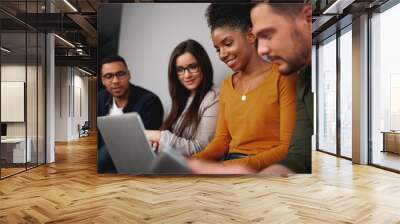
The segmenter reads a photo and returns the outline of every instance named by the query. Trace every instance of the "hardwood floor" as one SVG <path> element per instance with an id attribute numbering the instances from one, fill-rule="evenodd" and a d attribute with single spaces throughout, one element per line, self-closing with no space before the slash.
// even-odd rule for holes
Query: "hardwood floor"
<path id="1" fill-rule="evenodd" d="M 19 168 L 0 168 L 1 169 L 1 173 L 2 177 L 1 175 L 2 178 L 5 177 L 15 174 L 20 172 L 25 171 L 25 167 L 21 168 L 23 167 Z"/>
<path id="2" fill-rule="evenodd" d="M 352 165 L 350 161 L 341 159 L 318 152 L 313 153 L 313 175 L 294 175 L 287 178 L 276 176 L 191 176 L 179 177 L 165 176 L 161 177 L 143 176 L 137 177 L 122 175 L 100 175 L 96 173 L 96 139 L 92 137 L 65 144 L 56 144 L 56 163 L 40 167 L 0 181 L 0 223 L 172 223 L 381 223 L 400 223 L 400 175 L 368 166 Z"/>
<path id="3" fill-rule="evenodd" d="M 398 170 L 400 170 L 400 154 L 397 154 L 389 152 L 382 152 L 377 150 L 373 152 L 373 163 L 379 165 L 387 167 Z"/>

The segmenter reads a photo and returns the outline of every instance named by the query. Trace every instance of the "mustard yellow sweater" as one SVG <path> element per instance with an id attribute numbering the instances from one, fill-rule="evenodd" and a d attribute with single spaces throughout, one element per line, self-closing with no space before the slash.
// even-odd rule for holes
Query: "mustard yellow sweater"
<path id="1" fill-rule="evenodd" d="M 227 77 L 221 85 L 220 90 L 219 108 L 217 122 L 216 132 L 213 139 L 204 150 L 194 156 L 206 160 L 220 161 L 227 153 L 240 153 L 250 155 L 246 158 L 243 158 L 225 161 L 223 165 L 236 164 L 240 164 L 249 166 L 254 169 L 260 170 L 283 159 L 287 155 L 289 143 L 291 139 L 293 129 L 295 124 L 296 112 L 296 75 L 285 76 L 280 75 L 277 66 L 274 65 L 271 72 L 260 85 L 246 94 L 247 98 L 244 102 L 241 98 L 242 94 L 235 90 L 232 83 L 233 75 Z"/>

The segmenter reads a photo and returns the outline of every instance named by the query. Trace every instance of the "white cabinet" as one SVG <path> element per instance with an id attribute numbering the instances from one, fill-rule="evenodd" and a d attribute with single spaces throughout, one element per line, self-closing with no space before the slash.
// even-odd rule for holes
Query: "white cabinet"
<path id="1" fill-rule="evenodd" d="M 390 132 L 382 132 L 383 134 L 383 152 L 390 152 L 400 154 L 400 132 L 392 131 Z"/>
<path id="2" fill-rule="evenodd" d="M 31 151 L 32 147 L 32 142 L 30 138 L 29 137 L 25 143 L 25 138 L 8 138 L 6 139 L 2 139 L 1 141 L 2 147 L 7 147 L 7 149 L 12 150 L 12 163 L 20 163 L 31 162 L 32 160 L 32 155 Z M 27 142 L 27 146 L 25 151 L 25 146 Z"/>

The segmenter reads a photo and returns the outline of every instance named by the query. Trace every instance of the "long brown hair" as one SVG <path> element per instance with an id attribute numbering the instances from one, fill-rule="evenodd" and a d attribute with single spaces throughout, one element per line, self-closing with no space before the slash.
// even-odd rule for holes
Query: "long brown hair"
<path id="1" fill-rule="evenodd" d="M 184 41 L 177 45 L 171 54 L 169 62 L 168 72 L 169 88 L 172 104 L 170 112 L 166 120 L 162 126 L 162 130 L 168 130 L 172 131 L 172 127 L 182 114 L 191 92 L 183 86 L 177 77 L 176 66 L 176 58 L 186 53 L 190 53 L 195 57 L 203 75 L 202 81 L 197 88 L 195 95 L 190 105 L 185 113 L 182 121 L 177 128 L 175 135 L 181 137 L 186 127 L 190 127 L 190 136 L 194 136 L 200 121 L 201 115 L 199 110 L 201 102 L 202 102 L 206 94 L 209 92 L 213 85 L 213 70 L 211 62 L 207 53 L 200 43 L 194 40 L 190 39 Z"/>

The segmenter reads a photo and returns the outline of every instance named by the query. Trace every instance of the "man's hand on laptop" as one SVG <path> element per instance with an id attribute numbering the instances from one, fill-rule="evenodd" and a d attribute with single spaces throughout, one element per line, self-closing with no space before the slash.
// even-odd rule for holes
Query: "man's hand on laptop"
<path id="1" fill-rule="evenodd" d="M 152 142 L 159 142 L 161 137 L 161 131 L 157 130 L 145 130 L 145 134 L 148 140 Z"/>

